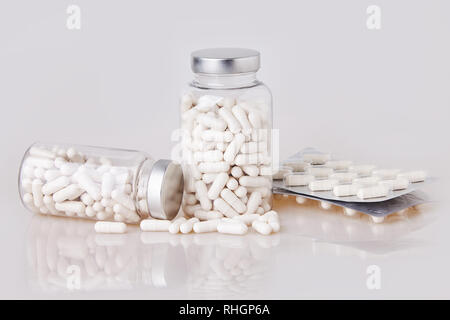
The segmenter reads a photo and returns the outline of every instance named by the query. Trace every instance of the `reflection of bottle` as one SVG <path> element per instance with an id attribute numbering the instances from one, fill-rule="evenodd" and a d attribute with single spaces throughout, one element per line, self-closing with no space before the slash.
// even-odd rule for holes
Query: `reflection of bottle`
<path id="1" fill-rule="evenodd" d="M 208 234 L 176 235 L 161 233 L 95 234 L 92 222 L 84 220 L 66 219 L 37 215 L 32 220 L 28 246 L 29 280 L 34 287 L 45 292 L 64 291 L 127 290 L 143 286 L 147 289 L 180 288 L 186 287 L 189 296 L 208 297 L 209 293 L 219 296 L 226 296 L 246 292 L 252 292 L 260 286 L 263 274 L 270 265 L 271 249 L 279 244 L 279 234 L 269 236 L 251 235 L 239 237 L 214 233 Z"/>

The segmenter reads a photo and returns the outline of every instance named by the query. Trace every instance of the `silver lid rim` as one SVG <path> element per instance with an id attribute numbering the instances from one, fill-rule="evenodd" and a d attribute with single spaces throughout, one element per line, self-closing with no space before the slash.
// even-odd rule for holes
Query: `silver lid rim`
<path id="1" fill-rule="evenodd" d="M 252 49 L 238 48 L 210 48 L 194 51 L 191 55 L 191 68 L 194 73 L 205 74 L 232 74 L 249 73 L 258 71 L 260 67 L 260 53 L 257 51 Z"/>

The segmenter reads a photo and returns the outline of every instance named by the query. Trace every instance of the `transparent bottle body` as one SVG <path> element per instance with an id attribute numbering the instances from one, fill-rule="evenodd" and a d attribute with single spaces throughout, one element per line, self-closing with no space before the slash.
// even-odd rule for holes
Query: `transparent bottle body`
<path id="1" fill-rule="evenodd" d="M 83 218 L 96 220 L 117 221 L 129 223 L 138 223 L 141 219 L 149 216 L 147 197 L 147 186 L 154 160 L 144 153 L 139 151 L 88 146 L 64 144 L 38 143 L 32 145 L 25 153 L 20 167 L 19 182 L 20 197 L 25 207 L 34 212 L 49 215 Z"/>
<path id="2" fill-rule="evenodd" d="M 212 210 L 221 211 L 225 216 L 248 213 L 261 213 L 269 211 L 272 206 L 272 126 L 272 97 L 269 89 L 256 79 L 255 73 L 234 75 L 206 75 L 196 74 L 194 81 L 183 89 L 180 105 L 181 113 L 182 149 L 181 154 L 185 184 L 185 193 L 182 206 L 184 212 L 190 216 L 197 210 L 208 211 Z M 223 206 L 224 199 L 228 206 Z M 247 202 L 254 197 L 252 203 Z"/>

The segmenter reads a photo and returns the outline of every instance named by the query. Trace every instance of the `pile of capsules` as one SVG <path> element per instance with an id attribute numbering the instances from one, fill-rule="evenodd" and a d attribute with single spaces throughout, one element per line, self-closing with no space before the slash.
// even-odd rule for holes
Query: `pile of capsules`
<path id="1" fill-rule="evenodd" d="M 305 153 L 300 161 L 289 161 L 284 163 L 284 165 L 274 177 L 274 179 L 284 179 L 284 185 L 287 187 L 300 187 L 307 186 L 311 192 L 332 191 L 336 197 L 343 197 L 356 196 L 362 200 L 376 198 L 386 197 L 390 192 L 394 191 L 407 189 L 410 183 L 420 182 L 426 180 L 426 175 L 425 171 L 417 171 L 403 172 L 399 169 L 378 169 L 373 165 L 354 165 L 352 161 L 344 160 L 330 160 L 332 155 L 324 153 Z"/>
<path id="2" fill-rule="evenodd" d="M 234 98 L 204 95 L 195 100 L 191 94 L 186 94 L 181 101 L 183 138 L 182 160 L 186 165 L 184 169 L 185 179 L 185 194 L 183 204 L 183 209 L 186 214 L 199 218 L 205 216 L 215 216 L 217 212 L 228 218 L 232 218 L 242 215 L 264 214 L 271 210 L 272 184 L 272 158 L 270 154 L 270 124 L 267 118 L 268 113 L 264 104 L 255 100 L 238 101 Z"/>
<path id="3" fill-rule="evenodd" d="M 141 219 L 140 214 L 148 214 L 146 199 L 139 200 L 139 215 L 133 199 L 131 182 L 134 174 L 131 168 L 113 165 L 110 159 L 87 157 L 73 148 L 64 149 L 56 146 L 51 150 L 33 146 L 29 151 L 29 155 L 25 160 L 20 177 L 20 185 L 23 194 L 22 198 L 26 206 L 34 212 L 72 217 L 91 218 L 99 220 L 114 220 L 119 222 L 136 223 Z"/>

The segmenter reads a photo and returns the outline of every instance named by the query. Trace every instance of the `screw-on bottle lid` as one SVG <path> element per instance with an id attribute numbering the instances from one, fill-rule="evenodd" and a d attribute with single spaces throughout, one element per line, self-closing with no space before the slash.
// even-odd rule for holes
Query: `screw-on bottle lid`
<path id="1" fill-rule="evenodd" d="M 194 51 L 191 55 L 191 67 L 194 73 L 213 74 L 233 74 L 255 72 L 259 70 L 260 66 L 260 53 L 256 50 L 241 48 L 211 48 Z"/>
<path id="2" fill-rule="evenodd" d="M 147 199 L 150 215 L 154 218 L 172 220 L 177 214 L 181 205 L 183 193 L 184 182 L 182 170 L 180 165 L 170 160 L 161 159 L 155 162 L 150 173 L 147 190 Z"/>

